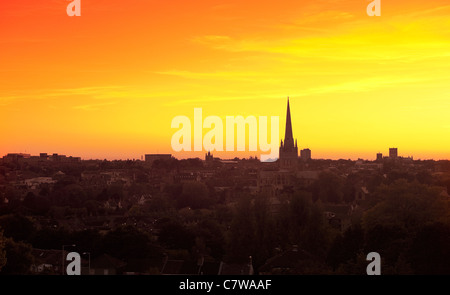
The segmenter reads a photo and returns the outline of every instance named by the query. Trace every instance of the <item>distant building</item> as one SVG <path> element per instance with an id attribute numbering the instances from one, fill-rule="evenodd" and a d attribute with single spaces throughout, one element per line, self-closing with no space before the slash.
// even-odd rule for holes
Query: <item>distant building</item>
<path id="1" fill-rule="evenodd" d="M 281 141 L 279 151 L 279 164 L 280 168 L 284 169 L 293 170 L 297 167 L 298 159 L 298 152 L 297 141 L 294 142 L 292 128 L 290 110 L 289 99 L 288 97 L 287 107 L 286 122 L 284 144 L 282 139 Z"/>
<path id="2" fill-rule="evenodd" d="M 174 176 L 173 178 L 175 183 L 180 183 L 195 182 L 199 182 L 201 181 L 201 177 L 199 173 L 191 171 L 183 171 L 185 172 L 180 172 L 175 175 Z"/>
<path id="3" fill-rule="evenodd" d="M 205 154 L 205 160 L 206 162 L 210 162 L 214 160 L 213 156 L 210 152 L 209 150 L 207 154 Z"/>
<path id="4" fill-rule="evenodd" d="M 358 170 L 378 170 L 382 169 L 383 165 L 382 163 L 378 163 L 368 162 L 361 159 L 358 159 L 355 163 L 354 169 L 355 168 L 354 172 L 356 172 Z"/>
<path id="5" fill-rule="evenodd" d="M 289 171 L 285 170 L 281 171 L 277 170 L 259 170 L 257 178 L 257 188 L 259 192 L 266 193 L 270 195 L 275 195 L 277 191 L 281 191 L 284 187 L 292 184 L 295 180 L 295 175 Z"/>
<path id="6" fill-rule="evenodd" d="M 396 148 L 389 148 L 389 158 L 394 159 L 396 159 L 398 156 L 398 149 Z"/>
<path id="7" fill-rule="evenodd" d="M 381 153 L 377 153 L 376 157 L 376 161 L 382 161 L 383 159 L 383 154 Z"/>
<path id="8" fill-rule="evenodd" d="M 52 154 L 51 156 L 46 153 L 40 153 L 39 156 L 31 156 L 30 154 L 16 153 L 11 153 L 3 157 L 5 163 L 8 162 L 20 162 L 35 163 L 39 163 L 45 161 L 61 162 L 65 162 L 76 163 L 81 162 L 81 158 L 79 157 L 71 157 L 73 156 L 68 157 L 64 155 L 59 155 L 56 153 Z"/>
<path id="9" fill-rule="evenodd" d="M 81 158 L 79 157 L 74 157 L 70 156 L 68 157 L 65 155 L 60 155 L 56 153 L 55 153 L 50 156 L 49 156 L 45 153 L 41 153 L 39 157 L 39 159 L 43 160 L 47 160 L 47 159 L 54 162 L 73 162 L 71 163 L 77 162 L 81 162 Z"/>
<path id="10" fill-rule="evenodd" d="M 296 183 L 301 186 L 306 187 L 310 185 L 319 178 L 319 171 L 298 171 L 296 174 Z"/>
<path id="11" fill-rule="evenodd" d="M 306 161 L 311 160 L 311 150 L 309 149 L 304 149 L 302 150 L 301 150 L 300 154 L 300 158 L 302 161 Z"/>
<path id="12" fill-rule="evenodd" d="M 155 161 L 158 160 L 169 160 L 173 157 L 172 156 L 171 154 L 146 154 L 145 157 L 145 162 L 151 164 Z"/>
<path id="13" fill-rule="evenodd" d="M 25 185 L 30 189 L 37 189 L 41 187 L 43 185 L 50 185 L 56 183 L 56 179 L 55 181 L 52 177 L 35 177 L 37 178 L 33 178 L 24 180 L 24 185 Z"/>
<path id="14" fill-rule="evenodd" d="M 30 154 L 18 153 L 10 153 L 3 157 L 4 162 L 6 163 L 17 162 L 21 159 L 28 159 L 32 156 Z"/>

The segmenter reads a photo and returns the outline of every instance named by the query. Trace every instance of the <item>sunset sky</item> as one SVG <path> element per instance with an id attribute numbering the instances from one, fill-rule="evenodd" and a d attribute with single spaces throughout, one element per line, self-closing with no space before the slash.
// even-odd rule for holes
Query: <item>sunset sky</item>
<path id="1" fill-rule="evenodd" d="M 67 0 L 16 0 L 0 2 L 0 157 L 8 153 L 23 152 L 35 155 L 41 152 L 65 154 L 84 158 L 137 159 L 147 153 L 173 153 L 177 158 L 200 156 L 204 153 L 175 153 L 171 147 L 171 138 L 177 129 L 170 128 L 174 116 L 185 115 L 193 121 L 194 107 L 203 108 L 203 117 L 210 116 L 280 116 L 280 140 L 284 134 L 286 99 L 290 97 L 294 138 L 298 139 L 299 149 L 311 148 L 313 158 L 375 159 L 377 151 L 387 155 L 389 147 L 398 147 L 400 156 L 412 156 L 416 159 L 450 159 L 450 2 L 446 0 L 381 0 L 381 17 L 370 17 L 365 13 L 369 0 L 195 0 L 189 1 L 167 0 L 81 0 L 81 17 L 69 17 L 66 13 Z M 213 154 L 226 158 L 261 154 L 221 152 Z"/>

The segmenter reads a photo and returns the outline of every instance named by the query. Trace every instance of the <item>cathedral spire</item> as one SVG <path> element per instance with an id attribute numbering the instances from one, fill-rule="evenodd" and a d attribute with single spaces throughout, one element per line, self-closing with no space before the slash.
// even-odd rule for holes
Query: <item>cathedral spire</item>
<path id="1" fill-rule="evenodd" d="M 294 145 L 293 135 L 292 128 L 291 118 L 290 111 L 289 98 L 288 96 L 287 107 L 286 123 L 285 134 L 284 145 L 288 147 L 292 147 L 293 149 Z"/>
<path id="2" fill-rule="evenodd" d="M 298 151 L 297 140 L 295 140 L 295 146 L 293 137 L 291 117 L 290 111 L 289 96 L 288 98 L 287 104 L 286 123 L 284 145 L 282 139 L 281 142 L 279 152 L 279 163 L 280 167 L 284 169 L 295 170 L 297 166 L 298 155 Z"/>

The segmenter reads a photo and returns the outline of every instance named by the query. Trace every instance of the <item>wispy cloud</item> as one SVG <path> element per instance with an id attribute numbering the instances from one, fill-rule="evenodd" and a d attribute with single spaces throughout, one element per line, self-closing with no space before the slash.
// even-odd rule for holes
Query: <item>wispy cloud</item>
<path id="1" fill-rule="evenodd" d="M 0 104 L 4 105 L 20 100 L 37 100 L 53 98 L 62 98 L 74 96 L 81 96 L 88 97 L 94 99 L 104 99 L 114 97 L 115 94 L 125 92 L 126 88 L 122 86 L 112 86 L 109 85 L 105 86 L 86 87 L 72 88 L 43 89 L 29 91 L 25 90 L 23 91 L 14 91 L 9 93 L 5 95 L 0 95 Z"/>
<path id="2" fill-rule="evenodd" d="M 314 58 L 324 60 L 331 60 L 363 61 L 367 62 L 376 61 L 390 61 L 413 62 L 432 58 L 445 57 L 450 57 L 450 51 L 444 49 L 450 47 L 450 40 L 441 38 L 433 38 L 428 36 L 424 33 L 422 39 L 410 41 L 406 39 L 401 31 L 390 35 L 391 40 L 385 40 L 384 33 L 375 31 L 371 36 L 360 37 L 361 32 L 353 32 L 346 35 L 336 36 L 320 36 L 301 38 L 297 38 L 293 37 L 268 41 L 266 40 L 254 38 L 241 39 L 225 38 L 211 38 L 211 36 L 196 37 L 193 41 L 214 49 L 232 52 L 257 52 L 265 54 L 276 54 L 281 57 L 290 56 L 298 58 Z M 397 40 L 394 36 L 398 36 Z"/>
<path id="3" fill-rule="evenodd" d="M 339 83 L 327 83 L 325 80 L 321 85 L 317 86 L 306 87 L 300 91 L 296 91 L 293 93 L 288 93 L 293 97 L 312 97 L 317 95 L 330 94 L 361 93 L 387 88 L 400 86 L 415 85 L 429 81 L 435 81 L 431 78 L 421 77 L 376 76 L 374 77 L 363 78 L 346 81 Z M 287 95 L 287 93 L 281 90 L 269 92 L 264 90 L 258 91 L 253 90 L 250 92 L 239 95 L 232 93 L 223 92 L 219 93 L 213 93 L 210 95 L 198 95 L 194 98 L 187 98 L 179 99 L 174 95 L 172 100 L 167 102 L 165 105 L 170 106 L 182 105 L 196 103 L 207 103 L 212 101 L 217 102 L 251 100 L 258 100 L 271 99 Z M 207 74 L 203 72 L 205 79 L 209 79 Z M 196 73 L 193 74 L 198 78 Z"/>
<path id="4" fill-rule="evenodd" d="M 264 92 L 258 93 L 254 91 L 252 93 L 247 95 L 219 94 L 207 95 L 209 96 L 203 95 L 199 95 L 195 98 L 177 99 L 168 102 L 163 105 L 168 107 L 188 104 L 197 103 L 223 102 L 230 101 L 260 100 L 271 99 L 278 97 L 282 97 L 286 94 L 277 92 L 270 93 Z"/>
<path id="5" fill-rule="evenodd" d="M 234 53 L 261 54 L 264 61 L 269 56 L 276 56 L 280 58 L 313 59 L 328 61 L 361 61 L 366 63 L 377 62 L 391 62 L 412 63 L 423 60 L 450 57 L 450 20 L 448 16 L 450 5 L 445 5 L 421 11 L 408 12 L 388 17 L 382 22 L 368 22 L 367 19 L 356 18 L 351 12 L 327 10 L 308 14 L 296 19 L 289 19 L 274 25 L 273 30 L 268 36 L 256 34 L 225 35 L 206 35 L 193 37 L 191 41 L 209 48 Z M 440 24 L 437 31 L 436 23 Z"/>
<path id="6" fill-rule="evenodd" d="M 430 78 L 407 77 L 385 76 L 381 76 L 379 77 L 373 77 L 360 79 L 341 83 L 331 84 L 327 84 L 317 87 L 306 89 L 300 93 L 296 93 L 296 96 L 308 96 L 320 94 L 333 93 L 335 94 L 342 93 L 365 92 L 377 89 L 384 88 L 393 87 L 401 85 L 405 85 L 434 80 Z"/>
<path id="7" fill-rule="evenodd" d="M 259 72 L 253 71 L 228 71 L 206 72 L 197 72 L 182 70 L 171 70 L 167 71 L 153 72 L 157 74 L 174 76 L 191 79 L 210 80 L 226 80 L 247 81 L 251 81 L 257 78 L 270 77 L 270 73 Z"/>
<path id="8" fill-rule="evenodd" d="M 419 11 L 418 11 L 407 14 L 411 17 L 425 16 L 426 15 L 433 14 L 434 17 L 440 12 L 448 13 L 450 10 L 450 5 L 444 5 L 433 8 Z"/>
<path id="9" fill-rule="evenodd" d="M 99 110 L 103 107 L 113 105 L 118 103 L 116 101 L 112 101 L 112 102 L 99 103 L 93 104 L 87 104 L 74 106 L 73 108 L 77 110 L 90 111 L 95 111 Z"/>

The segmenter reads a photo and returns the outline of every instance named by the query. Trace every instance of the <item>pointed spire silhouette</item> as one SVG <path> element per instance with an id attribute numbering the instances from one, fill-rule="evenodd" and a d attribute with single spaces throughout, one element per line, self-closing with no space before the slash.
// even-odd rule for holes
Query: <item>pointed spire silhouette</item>
<path id="1" fill-rule="evenodd" d="M 292 128 L 291 118 L 290 111 L 289 98 L 288 96 L 287 106 L 286 125 L 285 129 L 285 133 L 284 146 L 289 148 L 292 147 L 293 149 L 294 145 L 293 135 Z"/>

